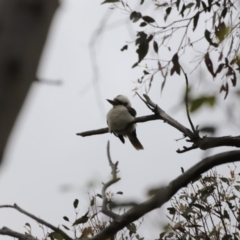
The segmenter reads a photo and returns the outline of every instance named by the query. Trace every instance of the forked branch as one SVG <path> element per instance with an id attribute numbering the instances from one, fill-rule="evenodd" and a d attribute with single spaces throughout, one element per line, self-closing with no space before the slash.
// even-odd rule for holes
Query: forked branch
<path id="1" fill-rule="evenodd" d="M 235 151 L 231 151 L 218 154 L 206 158 L 196 164 L 188 170 L 172 181 L 166 186 L 162 186 L 155 190 L 155 194 L 151 198 L 144 202 L 132 208 L 123 214 L 118 217 L 117 221 L 114 221 L 108 226 L 104 229 L 98 234 L 94 236 L 91 240 L 103 240 L 108 239 L 114 235 L 129 224 L 137 220 L 142 217 L 147 213 L 155 209 L 160 207 L 176 194 L 176 192 L 182 188 L 185 187 L 198 176 L 216 166 L 227 163 L 231 162 L 240 161 L 240 150 Z"/>
<path id="2" fill-rule="evenodd" d="M 112 161 L 110 154 L 110 144 L 108 140 L 107 147 L 107 153 L 108 161 L 112 171 L 111 173 L 112 175 L 112 179 L 106 183 L 103 183 L 102 192 L 103 201 L 102 204 L 102 211 L 103 213 L 116 221 L 118 219 L 119 215 L 115 213 L 110 210 L 109 210 L 107 205 L 108 203 L 108 199 L 106 193 L 107 188 L 111 186 L 113 184 L 119 181 L 120 179 L 121 178 L 117 178 L 117 170 L 118 162 L 114 163 Z"/>
<path id="3" fill-rule="evenodd" d="M 147 106 L 154 114 L 135 118 L 135 120 L 131 124 L 135 123 L 139 123 L 156 120 L 162 120 L 178 130 L 186 137 L 188 138 L 187 141 L 192 143 L 192 145 L 187 147 L 185 145 L 182 150 L 178 149 L 177 152 L 180 153 L 184 153 L 184 152 L 199 148 L 202 150 L 206 150 L 212 148 L 224 146 L 240 147 L 240 136 L 233 136 L 211 137 L 200 137 L 197 131 L 193 131 L 186 127 L 170 116 L 161 108 L 156 104 L 152 101 L 148 95 L 144 94 L 145 101 L 142 97 L 140 97 Z M 84 132 L 78 133 L 76 134 L 83 137 L 101 134 L 109 133 L 108 128 L 101 128 L 103 129 L 92 130 Z M 195 129 L 191 121 L 190 117 L 188 117 L 192 129 L 196 130 Z"/>
<path id="4" fill-rule="evenodd" d="M 45 221 L 38 217 L 37 217 L 30 213 L 26 211 L 21 208 L 16 204 L 12 205 L 0 205 L 0 208 L 10 208 L 14 209 L 31 218 L 35 220 L 39 223 L 42 224 L 47 227 L 58 233 L 66 240 L 72 240 L 72 238 L 68 236 L 65 232 L 49 223 Z M 3 231 L 0 231 L 0 234 L 5 235 Z M 6 233 L 6 227 L 5 229 L 5 233 Z M 3 230 L 5 228 L 1 229 Z M 25 239 L 27 239 L 26 237 Z"/>
<path id="5" fill-rule="evenodd" d="M 12 238 L 17 238 L 19 240 L 38 240 L 38 239 L 32 236 L 16 232 L 6 227 L 2 227 L 4 228 L 0 229 L 0 235 L 4 235 L 14 237 Z"/>

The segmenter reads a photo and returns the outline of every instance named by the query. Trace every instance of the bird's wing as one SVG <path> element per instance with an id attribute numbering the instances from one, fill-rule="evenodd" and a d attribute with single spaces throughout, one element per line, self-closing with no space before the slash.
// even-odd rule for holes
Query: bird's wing
<path id="1" fill-rule="evenodd" d="M 138 114 L 137 113 L 135 109 L 131 107 L 127 107 L 129 113 L 134 117 Z"/>

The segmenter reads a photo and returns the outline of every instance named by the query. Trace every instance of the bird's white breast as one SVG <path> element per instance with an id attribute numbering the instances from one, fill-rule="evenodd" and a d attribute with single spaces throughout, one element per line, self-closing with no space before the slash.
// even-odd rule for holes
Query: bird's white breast
<path id="1" fill-rule="evenodd" d="M 125 134 L 124 133 L 126 130 L 126 128 L 129 124 L 130 123 L 136 119 L 129 113 L 127 108 L 124 106 L 115 106 L 108 112 L 107 116 L 107 120 L 109 128 L 109 131 L 117 133 Z M 135 125 L 133 124 L 132 126 L 131 124 L 127 130 L 131 132 L 135 130 Z"/>

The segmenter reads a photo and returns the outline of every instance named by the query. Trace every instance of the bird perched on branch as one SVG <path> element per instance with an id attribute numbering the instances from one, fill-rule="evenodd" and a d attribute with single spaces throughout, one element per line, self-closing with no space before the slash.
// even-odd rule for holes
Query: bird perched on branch
<path id="1" fill-rule="evenodd" d="M 122 143 L 125 143 L 124 137 L 128 137 L 130 141 L 137 151 L 144 148 L 138 139 L 136 133 L 136 124 L 131 124 L 135 119 L 136 114 L 137 114 L 135 109 L 131 107 L 131 104 L 127 97 L 120 95 L 116 96 L 113 100 L 106 99 L 112 105 L 112 109 L 108 112 L 107 117 L 107 122 L 109 129 L 110 132 L 114 133 L 114 135 L 120 139 Z"/>

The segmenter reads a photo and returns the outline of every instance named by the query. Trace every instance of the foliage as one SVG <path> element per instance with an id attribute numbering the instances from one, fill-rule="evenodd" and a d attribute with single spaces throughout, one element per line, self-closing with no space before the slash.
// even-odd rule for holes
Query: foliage
<path id="1" fill-rule="evenodd" d="M 152 81 L 158 72 L 163 80 L 161 90 L 164 88 L 167 78 L 175 74 L 180 75 L 183 63 L 189 62 L 189 55 L 195 55 L 191 66 L 188 70 L 192 72 L 203 63 L 213 79 L 221 79 L 222 83 L 219 91 L 225 93 L 223 98 L 226 98 L 229 92 L 230 84 L 235 88 L 237 81 L 237 75 L 240 71 L 240 38 L 239 32 L 240 28 L 239 15 L 239 0 L 189 0 L 191 1 L 178 0 L 174 1 L 154 0 L 152 6 L 156 10 L 152 12 L 156 17 L 146 15 L 142 12 L 132 9 L 127 0 L 120 0 L 115 3 L 108 1 L 112 3 L 112 8 L 117 8 L 128 14 L 130 19 L 137 27 L 135 44 L 138 57 L 138 61 L 134 63 L 133 67 L 139 66 L 144 68 L 143 74 L 138 80 L 139 84 L 148 83 L 147 93 L 150 90 Z M 146 57 L 152 53 L 155 53 L 155 58 L 151 59 Z M 129 43 L 122 48 L 122 50 L 127 50 Z M 142 0 L 140 4 L 145 3 Z"/>
<path id="2" fill-rule="evenodd" d="M 74 234 L 76 239 L 82 239 L 97 235 L 100 232 L 108 226 L 112 221 L 109 217 L 107 217 L 101 213 L 101 208 L 98 199 L 101 200 L 102 198 L 101 194 L 95 194 L 92 196 L 89 195 L 89 207 L 86 213 L 79 217 L 80 210 L 78 206 L 79 200 L 77 199 L 74 200 L 73 205 L 75 214 L 75 218 L 71 221 L 69 217 L 63 216 L 65 223 L 60 226 L 65 230 L 70 231 Z M 137 231 L 140 226 L 142 222 L 140 219 L 137 223 L 133 223 L 129 224 L 126 228 L 119 232 L 115 235 L 114 239 L 120 239 L 122 240 L 127 239 L 129 240 L 133 239 L 142 240 L 145 238 L 141 238 L 137 232 Z M 51 239 L 52 240 L 64 240 L 65 238 L 60 233 L 55 231 L 49 232 L 49 230 L 46 231 L 43 225 L 40 225 L 40 228 L 42 228 L 44 237 L 43 240 Z M 110 210 L 114 204 L 114 195 L 120 195 L 124 194 L 120 191 L 116 193 L 108 192 L 106 193 L 108 204 Z M 26 235 L 32 235 L 32 231 L 30 223 L 26 223 L 24 227 Z M 119 214 L 126 210 L 122 208 L 119 208 Z"/>
<path id="3" fill-rule="evenodd" d="M 205 175 L 200 177 L 196 182 L 189 184 L 187 188 L 181 190 L 181 192 L 171 199 L 171 205 L 168 209 L 169 213 L 168 217 L 170 222 L 166 227 L 165 231 L 160 234 L 159 240 L 172 239 L 183 239 L 187 240 L 194 239 L 198 240 L 203 239 L 215 240 L 222 239 L 239 239 L 240 235 L 240 218 L 239 205 L 240 179 L 239 174 L 236 173 L 236 168 L 233 170 L 230 169 L 230 177 L 224 177 L 217 173 L 216 170 L 212 170 Z"/>

